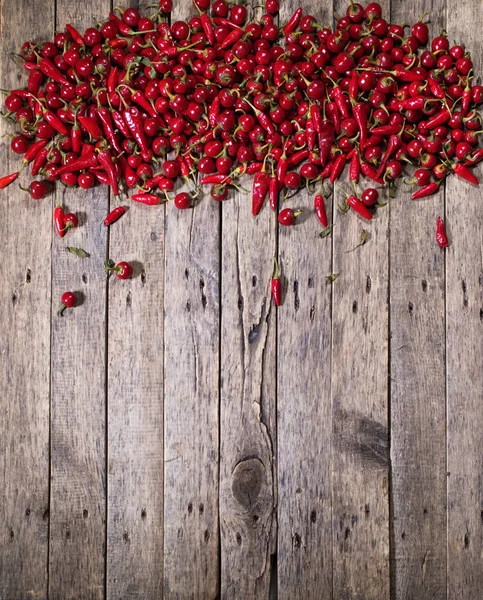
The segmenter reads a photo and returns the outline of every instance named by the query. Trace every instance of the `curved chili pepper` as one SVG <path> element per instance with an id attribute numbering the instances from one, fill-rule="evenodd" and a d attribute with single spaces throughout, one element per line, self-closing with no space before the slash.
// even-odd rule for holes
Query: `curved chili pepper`
<path id="1" fill-rule="evenodd" d="M 38 95 L 43 78 L 43 75 L 40 71 L 36 70 L 29 73 L 27 88 L 29 93 L 35 96 Z"/>
<path id="2" fill-rule="evenodd" d="M 23 165 L 30 163 L 36 156 L 40 150 L 46 146 L 47 140 L 42 139 L 33 143 L 28 149 L 24 155 L 23 160 Z"/>
<path id="3" fill-rule="evenodd" d="M 439 215 L 437 219 L 436 238 L 437 242 L 441 248 L 445 248 L 449 246 L 449 244 L 444 223 L 441 217 Z"/>
<path id="4" fill-rule="evenodd" d="M 358 214 L 362 217 L 367 220 L 372 220 L 372 213 L 368 209 L 362 202 L 362 201 L 355 196 L 349 196 L 347 200 L 350 207 Z"/>
<path id="5" fill-rule="evenodd" d="M 115 133 L 114 130 L 110 112 L 107 108 L 101 107 L 96 110 L 96 113 L 100 120 L 106 137 L 110 144 L 119 155 L 122 151 L 122 149 Z"/>
<path id="6" fill-rule="evenodd" d="M 439 187 L 439 182 L 432 182 L 420 188 L 412 194 L 412 200 L 414 200 L 429 196 L 433 194 L 438 191 Z"/>
<path id="7" fill-rule="evenodd" d="M 36 176 L 47 161 L 47 156 L 50 150 L 47 145 L 38 151 L 33 161 L 31 171 L 32 176 Z"/>
<path id="8" fill-rule="evenodd" d="M 288 159 L 288 166 L 290 167 L 294 167 L 301 163 L 304 160 L 309 156 L 309 150 L 307 149 L 303 149 L 298 151 L 291 155 Z"/>
<path id="9" fill-rule="evenodd" d="M 262 171 L 256 174 L 253 181 L 252 196 L 252 215 L 254 216 L 258 215 L 262 207 L 270 186 L 270 177 L 267 172 Z"/>
<path id="10" fill-rule="evenodd" d="M 431 77 L 433 76 L 429 76 L 428 78 L 428 82 L 431 93 L 434 97 L 441 100 L 445 98 L 445 92 L 441 86 Z"/>
<path id="11" fill-rule="evenodd" d="M 367 107 L 365 103 L 357 103 L 352 108 L 354 117 L 357 123 L 359 130 L 360 135 L 359 140 L 359 145 L 361 152 L 365 149 L 367 141 L 368 135 L 368 129 L 367 120 L 368 116 L 367 111 Z"/>
<path id="12" fill-rule="evenodd" d="M 272 277 L 271 286 L 271 290 L 273 299 L 276 306 L 281 306 L 281 300 L 282 290 L 281 281 L 279 273 L 279 266 L 275 256 L 274 259 L 274 272 Z"/>
<path id="13" fill-rule="evenodd" d="M 65 216 L 64 210 L 58 205 L 54 210 L 53 216 L 55 228 L 59 236 L 60 237 L 64 237 L 65 233 L 66 233 L 65 222 L 64 218 Z"/>
<path id="14" fill-rule="evenodd" d="M 220 100 L 218 96 L 216 96 L 213 101 L 210 107 L 208 114 L 208 119 L 211 127 L 213 128 L 217 125 L 218 119 L 220 112 L 220 106 L 221 108 Z"/>
<path id="15" fill-rule="evenodd" d="M 220 45 L 221 49 L 227 49 L 234 45 L 234 44 L 240 40 L 243 35 L 243 30 L 241 29 L 233 29 L 227 36 Z"/>
<path id="16" fill-rule="evenodd" d="M 108 149 L 104 149 L 99 153 L 98 157 L 99 165 L 103 166 L 110 179 L 110 185 L 114 196 L 118 196 L 118 188 L 117 177 L 115 167 L 113 162 L 112 157 Z"/>
<path id="17" fill-rule="evenodd" d="M 4 176 L 0 178 L 0 189 L 3 189 L 9 185 L 18 178 L 19 174 L 19 172 L 14 172 L 14 173 Z"/>
<path id="18" fill-rule="evenodd" d="M 105 217 L 104 222 L 104 226 L 108 226 L 112 224 L 118 220 L 121 216 L 125 214 L 127 208 L 123 206 L 119 206 L 110 211 L 109 214 Z"/>
<path id="19" fill-rule="evenodd" d="M 358 92 L 359 92 L 358 85 L 358 75 L 356 70 L 354 69 L 352 72 L 348 91 L 350 99 L 355 103 L 357 102 Z"/>
<path id="20" fill-rule="evenodd" d="M 42 58 L 39 63 L 38 67 L 42 73 L 51 79 L 63 85 L 70 85 L 70 81 L 59 71 L 52 61 L 48 58 Z"/>
<path id="21" fill-rule="evenodd" d="M 158 114 L 154 108 L 146 97 L 142 91 L 138 91 L 132 95 L 132 100 L 147 112 L 150 116 L 154 118 L 158 118 Z"/>
<path id="22" fill-rule="evenodd" d="M 65 28 L 67 29 L 66 30 L 70 35 L 74 41 L 76 43 L 82 46 L 85 44 L 84 39 L 81 35 L 72 25 L 68 24 L 66 24 Z"/>
<path id="23" fill-rule="evenodd" d="M 401 64 L 396 64 L 393 71 L 389 72 L 395 76 L 395 77 L 401 81 L 410 83 L 414 81 L 425 81 L 425 76 L 421 73 L 410 70 L 405 69 Z"/>
<path id="24" fill-rule="evenodd" d="M 283 29 L 283 31 L 285 35 L 286 36 L 292 32 L 296 29 L 301 19 L 302 15 L 302 8 L 299 7 L 294 13 L 287 23 Z"/>
<path id="25" fill-rule="evenodd" d="M 361 170 L 364 175 L 379 184 L 384 185 L 384 182 L 382 178 L 377 175 L 377 171 L 372 166 L 365 162 L 361 162 Z"/>
<path id="26" fill-rule="evenodd" d="M 259 110 L 255 109 L 255 112 L 257 119 L 262 127 L 270 134 L 272 134 L 276 133 L 275 127 L 274 126 L 268 115 L 263 112 Z"/>
<path id="27" fill-rule="evenodd" d="M 123 112 L 123 117 L 126 124 L 133 135 L 136 141 L 143 152 L 149 150 L 149 147 L 146 136 L 144 131 L 143 122 L 140 112 L 136 107 L 130 107 Z"/>
<path id="28" fill-rule="evenodd" d="M 71 130 L 71 138 L 72 150 L 75 154 L 79 155 L 82 150 L 82 133 L 77 123 L 77 117 Z"/>
<path id="29" fill-rule="evenodd" d="M 391 157 L 394 153 L 400 146 L 402 142 L 400 137 L 397 135 L 391 135 L 388 141 L 387 147 L 386 151 L 381 160 L 379 168 L 377 172 L 377 177 L 381 177 L 381 176 L 385 169 Z"/>
<path id="30" fill-rule="evenodd" d="M 54 129 L 59 133 L 68 137 L 69 137 L 69 131 L 64 123 L 60 119 L 57 115 L 52 112 L 48 110 L 43 110 L 43 117 L 51 126 Z"/>
<path id="31" fill-rule="evenodd" d="M 203 13 L 200 18 L 202 27 L 206 37 L 210 46 L 214 45 L 215 40 L 212 22 L 207 14 Z"/>
<path id="32" fill-rule="evenodd" d="M 328 177 L 329 177 L 333 167 L 334 161 L 329 161 L 325 166 L 320 175 L 320 179 L 322 180 L 327 178 Z"/>
<path id="33" fill-rule="evenodd" d="M 279 190 L 278 179 L 274 175 L 270 178 L 269 195 L 270 206 L 273 211 L 277 210 Z"/>
<path id="34" fill-rule="evenodd" d="M 346 162 L 346 158 L 345 154 L 339 154 L 335 160 L 329 179 L 330 183 L 334 183 L 338 179 L 342 172 L 344 168 Z"/>
<path id="35" fill-rule="evenodd" d="M 424 96 L 415 96 L 399 102 L 399 109 L 408 110 L 423 110 L 426 104 L 428 99 Z"/>
<path id="36" fill-rule="evenodd" d="M 449 109 L 445 108 L 437 114 L 429 118 L 425 123 L 425 129 L 432 129 L 444 124 L 449 121 L 451 117 L 451 113 Z"/>
<path id="37" fill-rule="evenodd" d="M 323 197 L 321 194 L 317 194 L 314 198 L 314 209 L 317 216 L 320 222 L 324 228 L 328 228 L 328 220 L 326 212 L 325 202 Z"/>
<path id="38" fill-rule="evenodd" d="M 277 178 L 281 186 L 283 185 L 288 169 L 288 160 L 282 155 L 277 164 L 276 170 Z"/>
<path id="39" fill-rule="evenodd" d="M 126 181 L 127 187 L 131 189 L 135 187 L 139 181 L 139 177 L 133 169 L 129 165 L 125 156 L 121 155 L 118 159 L 119 164 L 125 181 Z"/>
<path id="40" fill-rule="evenodd" d="M 96 167 L 98 163 L 98 161 L 95 155 L 92 154 L 87 156 L 77 158 L 69 163 L 62 166 L 56 170 L 57 175 L 65 173 L 71 173 L 80 171 L 86 169 L 90 169 Z"/>
<path id="41" fill-rule="evenodd" d="M 222 174 L 212 174 L 206 176 L 202 178 L 199 182 L 201 185 L 210 184 L 218 184 L 225 183 L 228 185 L 232 181 L 230 177 Z"/>
<path id="42" fill-rule="evenodd" d="M 479 148 L 471 154 L 469 156 L 465 161 L 464 165 L 465 167 L 469 167 L 473 166 L 477 164 L 483 160 L 483 148 Z"/>
<path id="43" fill-rule="evenodd" d="M 216 25 L 223 25 L 233 29 L 241 30 L 242 28 L 238 25 L 233 22 L 229 19 L 221 17 L 215 17 L 214 16 L 213 21 Z"/>
<path id="44" fill-rule="evenodd" d="M 99 182 L 103 185 L 105 185 L 109 186 L 110 184 L 110 178 L 108 174 L 104 171 L 99 170 L 95 169 L 90 169 L 89 172 L 94 175 Z"/>
<path id="45" fill-rule="evenodd" d="M 165 200 L 158 196 L 154 194 L 148 193 L 142 193 L 138 194 L 134 194 L 131 199 L 136 202 L 148 205 L 158 205 L 165 202 Z"/>
<path id="46" fill-rule="evenodd" d="M 359 182 L 359 180 L 361 167 L 359 154 L 356 150 L 352 155 L 349 170 L 349 177 L 351 181 Z"/>
<path id="47" fill-rule="evenodd" d="M 333 93 L 334 93 L 334 99 L 340 113 L 344 119 L 350 117 L 350 113 L 349 104 L 343 93 L 343 92 L 339 85 L 335 85 Z"/>
<path id="48" fill-rule="evenodd" d="M 246 168 L 245 174 L 249 174 L 248 175 L 260 173 L 263 169 L 263 163 L 261 162 L 254 162 L 256 161 L 248 163 L 248 164 Z"/>
<path id="49" fill-rule="evenodd" d="M 133 135 L 128 127 L 121 114 L 117 111 L 112 111 L 111 115 L 114 122 L 116 126 L 125 138 L 132 139 Z"/>
<path id="50" fill-rule="evenodd" d="M 96 119 L 92 117 L 80 116 L 79 115 L 78 119 L 83 128 L 89 133 L 94 140 L 98 140 L 102 138 L 102 132 L 100 128 Z"/>
<path id="51" fill-rule="evenodd" d="M 473 173 L 465 166 L 461 163 L 457 163 L 453 165 L 453 170 L 456 175 L 465 180 L 475 185 L 479 186 L 479 181 Z"/>
<path id="52" fill-rule="evenodd" d="M 114 13 L 110 12 L 109 15 L 109 20 L 116 24 L 118 28 L 120 33 L 125 36 L 130 36 L 133 32 L 130 27 L 126 24 L 118 17 Z"/>

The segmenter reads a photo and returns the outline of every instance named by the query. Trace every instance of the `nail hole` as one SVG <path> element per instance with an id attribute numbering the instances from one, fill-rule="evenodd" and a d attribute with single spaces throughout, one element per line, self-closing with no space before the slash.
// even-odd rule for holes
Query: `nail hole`
<path id="1" fill-rule="evenodd" d="M 11 529 L 10 532 L 10 538 L 13 539 L 14 539 L 15 535 L 13 529 Z"/>
<path id="2" fill-rule="evenodd" d="M 188 280 L 189 278 L 189 270 L 187 267 L 184 272 L 185 279 Z"/>
<path id="3" fill-rule="evenodd" d="M 205 286 L 205 283 L 203 277 L 201 277 L 200 280 L 200 289 L 203 290 Z"/>
<path id="4" fill-rule="evenodd" d="M 401 537 L 404 541 L 406 537 L 406 533 L 404 532 L 402 532 Z"/>
<path id="5" fill-rule="evenodd" d="M 316 523 L 317 515 L 315 510 L 313 510 L 310 515 L 310 520 L 312 523 Z"/>
<path id="6" fill-rule="evenodd" d="M 241 312 L 243 309 L 243 304 L 244 306 L 243 299 L 241 296 L 238 299 L 237 306 L 238 304 L 238 308 Z"/>
<path id="7" fill-rule="evenodd" d="M 463 299 L 463 306 L 466 307 L 468 306 L 467 286 L 467 285 L 465 280 L 462 280 L 461 285 L 462 285 Z"/>
<path id="8" fill-rule="evenodd" d="M 353 303 L 352 307 L 352 311 L 355 315 L 358 311 L 358 304 L 356 300 L 354 300 Z"/>
<path id="9" fill-rule="evenodd" d="M 242 543 L 242 537 L 240 533 L 238 531 L 236 534 L 236 540 L 238 545 L 241 545 Z"/>
<path id="10" fill-rule="evenodd" d="M 347 540 L 350 534 L 350 528 L 348 527 L 346 527 L 344 535 L 344 539 Z"/>
<path id="11" fill-rule="evenodd" d="M 480 320 L 483 321 L 483 308 L 480 308 Z"/>
<path id="12" fill-rule="evenodd" d="M 256 287 L 257 283 L 257 278 L 254 274 L 252 277 L 252 287 Z"/>
<path id="13" fill-rule="evenodd" d="M 27 269 L 26 274 L 26 283 L 30 283 L 31 281 L 31 270 L 29 269 Z"/>
<path id="14" fill-rule="evenodd" d="M 150 237 L 151 241 L 156 241 L 157 237 L 157 236 L 155 232 L 151 232 Z"/>
<path id="15" fill-rule="evenodd" d="M 257 521 L 258 523 L 259 517 L 258 515 L 254 515 L 253 517 L 253 521 L 256 525 Z"/>
<path id="16" fill-rule="evenodd" d="M 126 304 L 129 308 L 132 304 L 132 296 L 131 291 L 129 291 L 126 297 Z"/>
<path id="17" fill-rule="evenodd" d="M 147 515 L 146 509 L 143 508 L 141 511 L 141 517 L 142 519 L 146 519 Z"/>
<path id="18" fill-rule="evenodd" d="M 298 292 L 298 282 L 299 281 L 295 280 L 293 285 L 294 297 L 294 305 L 295 311 L 298 311 L 300 304 L 300 302 Z"/>
<path id="19" fill-rule="evenodd" d="M 190 312 L 191 308 L 191 305 L 189 299 L 186 303 L 186 311 L 189 312 Z"/>
<path id="20" fill-rule="evenodd" d="M 314 282 L 312 277 L 309 277 L 308 282 L 308 286 L 309 288 L 313 288 L 314 286 Z"/>
<path id="21" fill-rule="evenodd" d="M 12 304 L 15 305 L 17 303 L 18 297 L 17 293 L 15 291 L 12 295 Z"/>
<path id="22" fill-rule="evenodd" d="M 84 509 L 83 512 L 83 518 L 86 519 L 87 519 L 89 514 L 87 509 Z"/>
<path id="23" fill-rule="evenodd" d="M 411 316 L 414 312 L 414 306 L 412 302 L 409 302 L 408 307 L 408 311 Z"/>
<path id="24" fill-rule="evenodd" d="M 301 539 L 299 534 L 297 533 L 295 533 L 292 538 L 293 542 L 293 547 L 298 549 L 301 545 Z"/>
<path id="25" fill-rule="evenodd" d="M 372 285 L 372 282 L 370 276 L 367 276 L 366 283 L 366 293 L 370 293 Z"/>
<path id="26" fill-rule="evenodd" d="M 309 313 L 310 321 L 313 322 L 314 322 L 315 314 L 315 306 L 312 306 L 310 310 L 310 315 Z"/>
<path id="27" fill-rule="evenodd" d="M 427 515 L 428 512 L 427 508 L 423 508 L 423 514 L 426 515 Z"/>
<path id="28" fill-rule="evenodd" d="M 249 344 L 250 344 L 254 343 L 257 338 L 259 334 L 259 324 L 253 326 L 248 335 L 248 340 Z"/>
<path id="29" fill-rule="evenodd" d="M 470 542 L 470 538 L 468 533 L 466 533 L 464 537 L 464 547 L 466 550 L 469 546 Z"/>
<path id="30" fill-rule="evenodd" d="M 202 293 L 202 299 L 201 297 L 202 302 L 202 306 L 204 310 L 205 309 L 207 305 L 207 299 L 206 295 Z"/>
<path id="31" fill-rule="evenodd" d="M 66 532 L 66 538 L 67 540 L 71 538 L 71 533 L 69 529 L 67 529 Z"/>
<path id="32" fill-rule="evenodd" d="M 141 283 L 144 285 L 146 281 L 146 274 L 145 270 L 142 270 L 141 275 Z"/>
<path id="33" fill-rule="evenodd" d="M 210 538 L 210 532 L 207 530 L 205 530 L 204 535 L 204 539 L 205 543 L 209 543 L 208 542 Z"/>
<path id="34" fill-rule="evenodd" d="M 425 292 L 427 291 L 428 285 L 427 281 L 424 278 L 421 283 L 422 287 L 422 291 Z"/>
<path id="35" fill-rule="evenodd" d="M 193 510 L 193 506 L 191 502 L 188 505 L 188 513 L 191 514 Z"/>
<path id="36" fill-rule="evenodd" d="M 31 510 L 28 508 L 27 508 L 25 513 L 27 517 L 31 515 Z"/>
<path id="37" fill-rule="evenodd" d="M 369 504 L 366 504 L 365 507 L 365 514 L 368 515 L 370 514 L 370 508 Z"/>
<path id="38" fill-rule="evenodd" d="M 199 508 L 199 513 L 200 515 L 203 514 L 204 510 L 204 504 L 202 503 L 200 503 Z"/>
<path id="39" fill-rule="evenodd" d="M 81 277 L 82 280 L 85 285 L 87 282 L 87 274 L 85 273 L 83 273 Z"/>
<path id="40" fill-rule="evenodd" d="M 124 532 L 123 535 L 123 541 L 126 543 L 130 542 L 129 541 L 129 536 L 128 532 Z"/>

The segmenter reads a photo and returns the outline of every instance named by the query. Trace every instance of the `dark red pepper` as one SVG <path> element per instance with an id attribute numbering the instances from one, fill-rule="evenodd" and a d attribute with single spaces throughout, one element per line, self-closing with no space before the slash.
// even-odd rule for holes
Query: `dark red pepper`
<path id="1" fill-rule="evenodd" d="M 314 198 L 314 209 L 317 216 L 320 222 L 324 228 L 328 228 L 328 221 L 324 199 L 321 194 L 317 194 Z"/>
<path id="2" fill-rule="evenodd" d="M 368 209 L 362 202 L 360 199 L 355 196 L 349 196 L 347 200 L 350 207 L 360 216 L 367 220 L 372 220 L 372 213 Z"/>
<path id="3" fill-rule="evenodd" d="M 119 206 L 110 211 L 109 214 L 105 217 L 104 222 L 104 226 L 108 226 L 112 224 L 118 220 L 126 211 L 126 207 L 122 206 Z"/>
<path id="4" fill-rule="evenodd" d="M 269 191 L 270 183 L 270 177 L 268 173 L 261 171 L 262 172 L 256 173 L 253 181 L 252 196 L 252 215 L 254 216 L 258 215 L 263 205 L 263 203 Z"/>
<path id="5" fill-rule="evenodd" d="M 15 172 L 8 175 L 4 176 L 0 178 L 0 189 L 3 189 L 9 185 L 17 179 L 19 175 L 19 172 Z"/>
<path id="6" fill-rule="evenodd" d="M 441 217 L 439 215 L 437 219 L 436 238 L 437 242 L 441 248 L 445 248 L 449 246 L 449 244 L 444 223 Z"/>
<path id="7" fill-rule="evenodd" d="M 279 266 L 275 256 L 274 258 L 274 272 L 272 277 L 271 286 L 271 290 L 273 299 L 276 306 L 281 306 L 282 300 L 281 295 L 282 297 L 282 289 L 280 276 L 279 271 Z"/>

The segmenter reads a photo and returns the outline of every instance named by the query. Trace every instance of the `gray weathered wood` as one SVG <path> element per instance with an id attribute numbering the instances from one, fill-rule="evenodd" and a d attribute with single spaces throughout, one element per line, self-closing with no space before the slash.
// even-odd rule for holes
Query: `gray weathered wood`
<path id="1" fill-rule="evenodd" d="M 390 204 L 390 314 L 391 436 L 392 499 L 393 522 L 392 549 L 394 597 L 399 600 L 408 598 L 439 599 L 446 597 L 446 462 L 445 439 L 445 378 L 444 253 L 435 242 L 436 216 L 444 213 L 444 190 L 429 199 L 413 202 L 410 197 L 415 188 L 399 184 L 396 197 Z M 403 23 L 411 14 L 411 23 L 424 13 L 432 11 L 432 2 L 391 0 L 391 16 L 393 21 Z M 431 15 L 430 36 L 436 36 L 444 26 L 444 10 L 433 10 Z"/>
<path id="2" fill-rule="evenodd" d="M 270 286 L 275 248 L 275 216 L 266 203 L 258 217 L 251 216 L 251 195 L 234 194 L 223 204 L 222 223 L 222 301 L 221 336 L 221 417 L 220 428 L 221 444 L 220 469 L 221 575 L 221 597 L 225 599 L 267 598 L 271 573 L 271 555 L 274 550 L 274 527 L 275 483 L 273 414 L 275 407 L 275 311 L 271 301 Z M 251 180 L 247 178 L 243 186 L 251 188 Z"/>
<path id="3" fill-rule="evenodd" d="M 483 274 L 482 253 L 483 191 L 453 177 L 447 183 L 446 207 L 447 223 L 451 244 L 446 253 L 447 397 L 448 486 L 448 599 L 468 600 L 482 596 L 483 586 L 482 556 L 483 552 L 483 454 L 483 428 L 482 405 L 483 373 L 481 368 L 483 305 Z M 447 0 L 447 27 L 449 39 L 464 42 L 474 61 L 475 73 L 481 75 L 483 69 L 481 29 L 483 6 L 478 0 L 463 2 Z M 474 170 L 477 177 L 482 178 L 481 165 Z"/>
<path id="4" fill-rule="evenodd" d="M 0 429 L 0 598 L 7 600 L 22 598 L 46 598 L 47 592 L 49 497 L 49 406 L 50 339 L 51 213 L 49 200 L 34 201 L 14 183 L 0 193 L 0 245 L 2 259 L 0 263 L 0 356 L 0 387 L 2 391 Z M 26 84 L 26 74 L 8 58 L 9 53 L 19 51 L 21 40 L 43 41 L 43 35 L 53 31 L 54 23 L 53 5 L 48 6 L 39 15 L 38 4 L 26 1 L 14 2 L 7 0 L 2 5 L 0 48 L 0 87 L 12 89 Z M 8 138 L 3 138 L 0 145 L 1 171 L 2 176 L 19 169 L 21 161 L 11 152 Z M 19 128 L 1 119 L 0 134 L 16 132 Z M 31 179 L 26 172 L 20 180 L 25 187 Z"/>
<path id="5" fill-rule="evenodd" d="M 106 432 L 105 423 L 106 409 L 105 398 L 106 316 L 106 286 L 103 265 L 106 255 L 106 229 L 101 225 L 108 208 L 108 193 L 103 186 L 90 191 L 72 190 L 57 184 L 57 193 L 66 211 L 77 213 L 81 219 L 79 228 L 69 232 L 61 239 L 55 234 L 52 249 L 52 345 L 51 501 L 49 598 L 66 600 L 100 599 L 104 597 L 106 513 Z M 92 15 L 105 15 L 109 9 L 109 3 L 102 0 L 87 4 L 71 3 L 59 0 L 57 4 L 57 29 L 62 30 L 67 22 L 82 30 L 92 24 Z M 62 318 L 55 315 L 62 293 L 67 290 L 79 292 L 80 306 L 66 312 Z M 80 259 L 66 251 L 67 246 L 81 247 L 90 254 L 90 258 Z"/>
<path id="6" fill-rule="evenodd" d="M 305 210 L 294 227 L 279 227 L 279 250 L 284 292 L 283 306 L 278 310 L 277 388 L 278 476 L 278 592 L 281 599 L 295 599 L 314 600 L 332 597 L 332 502 L 331 465 L 332 419 L 330 387 L 331 357 L 331 288 L 324 278 L 331 271 L 332 255 L 332 237 L 321 239 L 317 237 L 322 228 L 313 210 L 313 195 L 302 189 L 296 197 L 281 204 L 280 209 L 291 206 Z M 332 23 L 332 5 L 322 5 L 315 2 L 303 2 L 304 14 L 312 14 L 322 23 Z M 285 24 L 299 5 L 295 2 L 285 2 L 281 2 L 280 21 Z M 328 198 L 326 203 L 330 223 L 332 199 Z"/>
<path id="7" fill-rule="evenodd" d="M 165 334 L 165 558 L 164 590 L 165 598 L 183 600 L 188 597 L 211 600 L 217 596 L 219 565 L 218 487 L 219 374 L 220 207 L 206 194 L 202 194 L 193 209 L 180 211 L 171 203 L 166 206 L 166 247 Z M 189 2 L 175 3 L 170 21 L 188 20 L 196 11 Z M 186 185 L 176 191 L 190 190 L 190 186 Z"/>

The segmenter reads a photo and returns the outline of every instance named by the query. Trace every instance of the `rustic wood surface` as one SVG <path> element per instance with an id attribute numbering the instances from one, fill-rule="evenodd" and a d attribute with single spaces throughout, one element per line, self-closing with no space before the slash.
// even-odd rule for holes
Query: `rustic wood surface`
<path id="1" fill-rule="evenodd" d="M 332 236 L 320 240 L 318 221 L 307 216 L 295 228 L 279 230 L 268 207 L 254 220 L 249 199 L 241 193 L 221 205 L 204 196 L 192 211 L 131 205 L 123 219 L 108 231 L 100 223 L 114 200 L 101 188 L 86 192 L 58 189 L 62 203 L 81 216 L 82 226 L 61 240 L 52 234 L 51 213 L 58 196 L 36 203 L 12 185 L 0 201 L 1 286 L 0 517 L 0 600 L 200 599 L 473 600 L 483 596 L 483 419 L 482 414 L 483 228 L 483 192 L 452 178 L 438 196 L 412 203 L 404 186 L 370 224 L 336 209 L 345 197 L 336 189 L 327 210 L 334 227 Z M 24 77 L 7 58 L 25 39 L 40 41 L 68 23 L 83 28 L 106 16 L 113 4 L 105 0 L 90 2 L 5 0 L 1 3 L 0 82 L 2 89 L 24 84 Z M 461 40 L 471 50 L 477 73 L 483 69 L 481 31 L 483 8 L 480 0 L 383 0 L 384 15 L 400 23 L 431 11 L 431 34 L 446 28 L 450 39 Z M 135 277 L 127 282 L 104 278 L 103 263 L 107 257 L 134 263 Z M 328 24 L 346 9 L 343 1 L 322 4 L 307 0 L 304 10 Z M 278 256 L 283 275 L 284 305 L 277 311 L 269 299 L 273 257 Z M 82 305 L 59 319 L 55 313 L 64 289 L 79 291 Z M 444 253 L 433 241 L 436 216 L 446 215 L 451 245 Z M 175 2 L 171 20 L 185 19 L 194 12 L 189 2 Z M 14 171 L 15 159 L 4 141 L 0 146 L 3 170 Z M 285 23 L 298 4 L 293 0 L 281 0 L 280 23 Z M 82 260 L 66 252 L 66 245 L 83 247 L 91 256 Z M 304 192 L 292 200 L 294 206 L 306 206 L 312 198 Z M 370 234 L 367 244 L 356 249 L 363 228 Z M 340 273 L 335 283 L 326 283 L 328 273 Z M 147 9 L 149 0 L 129 4 Z M 2 118 L 1 133 L 10 131 Z"/>

